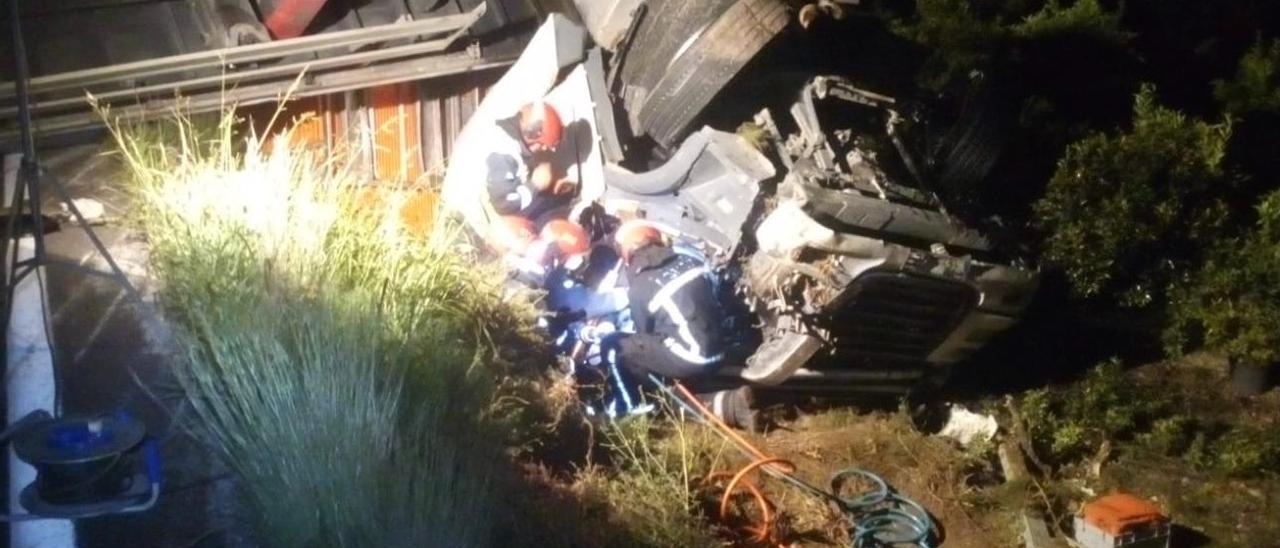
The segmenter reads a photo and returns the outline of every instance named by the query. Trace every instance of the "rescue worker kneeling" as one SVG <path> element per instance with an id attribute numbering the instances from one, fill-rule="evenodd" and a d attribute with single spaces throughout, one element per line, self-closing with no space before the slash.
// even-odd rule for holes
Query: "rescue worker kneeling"
<path id="1" fill-rule="evenodd" d="M 619 227 L 615 237 L 629 279 L 628 298 L 635 333 L 628 336 L 612 338 L 606 351 L 616 351 L 615 362 L 642 382 L 651 373 L 673 379 L 690 379 L 714 372 L 723 358 L 724 343 L 719 323 L 721 315 L 709 269 L 700 259 L 680 253 L 665 243 L 660 232 L 644 221 L 630 221 Z"/>
<path id="2" fill-rule="evenodd" d="M 488 141 L 493 150 L 486 160 L 487 179 L 486 184 L 490 202 L 499 215 L 517 215 L 533 221 L 539 228 L 550 219 L 564 216 L 572 202 L 575 184 L 564 178 L 555 153 L 560 144 L 565 128 L 557 111 L 548 103 L 537 101 L 524 106 L 514 117 L 497 121 L 492 128 Z"/>

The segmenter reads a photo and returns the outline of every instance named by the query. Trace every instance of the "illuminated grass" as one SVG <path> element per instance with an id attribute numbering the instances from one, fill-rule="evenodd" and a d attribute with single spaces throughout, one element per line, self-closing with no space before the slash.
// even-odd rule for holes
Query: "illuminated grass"
<path id="1" fill-rule="evenodd" d="M 501 448 L 482 417 L 493 401 L 491 376 L 485 370 L 491 329 L 519 323 L 500 300 L 500 288 L 491 270 L 456 250 L 457 232 L 436 215 L 430 229 L 405 230 L 401 206 L 415 194 L 361 191 L 351 163 L 288 146 L 288 134 L 272 142 L 236 135 L 232 114 L 202 124 L 180 115 L 158 126 L 112 126 L 118 148 L 131 176 L 138 221 L 150 241 L 153 272 L 162 285 L 163 308 L 185 338 L 188 356 L 177 372 L 213 444 L 240 477 L 263 541 L 280 546 L 477 546 L 489 544 L 496 520 L 493 481 L 501 460 Z"/>

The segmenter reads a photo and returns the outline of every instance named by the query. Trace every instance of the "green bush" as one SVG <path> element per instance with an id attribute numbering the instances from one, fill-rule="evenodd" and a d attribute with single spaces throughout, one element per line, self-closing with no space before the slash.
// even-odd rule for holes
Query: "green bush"
<path id="1" fill-rule="evenodd" d="M 1203 437 L 1197 438 L 1197 423 L 1181 414 L 1156 420 L 1152 425 L 1150 431 L 1139 436 L 1139 441 L 1163 455 L 1170 456 L 1176 456 L 1186 454 L 1191 448 L 1193 443 L 1199 438 L 1203 445 Z"/>
<path id="2" fill-rule="evenodd" d="M 1092 35 L 1105 41 L 1117 44 L 1124 43 L 1131 37 L 1130 33 L 1122 30 L 1120 24 L 1120 12 L 1107 12 L 1097 0 L 1076 0 L 1066 7 L 1058 0 L 1048 0 L 1041 10 L 1029 16 L 1013 27 L 1013 32 L 1021 38 L 1035 39 L 1067 34 L 1078 35 Z"/>
<path id="3" fill-rule="evenodd" d="M 892 28 L 895 33 L 928 49 L 929 57 L 919 77 L 921 84 L 928 89 L 941 90 L 976 71 L 982 72 L 1016 60 L 1023 52 L 1019 47 L 1027 42 L 1070 35 L 1078 37 L 1087 36 L 1117 45 L 1128 40 L 1129 34 L 1120 28 L 1120 12 L 1109 12 L 1096 0 L 1027 0 L 1005 1 L 979 0 L 916 0 L 913 13 L 893 21 Z"/>
<path id="4" fill-rule="evenodd" d="M 1145 86 L 1135 99 L 1132 129 L 1119 135 L 1096 134 L 1068 147 L 1047 187 L 1045 195 L 1034 204 L 1035 223 L 1046 232 L 1044 258 L 1064 270 L 1078 296 L 1113 299 L 1128 307 L 1142 307 L 1163 300 L 1170 284 L 1194 268 L 1206 247 L 1217 243 L 1227 224 L 1226 196 L 1231 182 L 1223 171 L 1222 160 L 1231 129 L 1229 122 L 1209 125 L 1157 104 L 1154 87 Z"/>
<path id="5" fill-rule="evenodd" d="M 1242 57 L 1235 78 L 1229 81 L 1218 80 L 1213 83 L 1213 93 L 1226 111 L 1237 114 L 1258 110 L 1276 112 L 1280 112 L 1280 39 L 1269 44 L 1259 42 Z"/>
<path id="6" fill-rule="evenodd" d="M 1086 378 L 1064 390 L 1041 389 L 1029 392 L 1021 398 L 1019 407 L 1037 451 L 1043 457 L 1055 463 L 1065 464 L 1074 462 L 1093 453 L 1104 440 L 1130 439 L 1146 431 L 1154 421 L 1166 414 L 1171 402 L 1161 395 L 1146 392 L 1127 377 L 1119 360 L 1112 359 L 1097 366 L 1088 373 Z"/>
<path id="7" fill-rule="evenodd" d="M 1052 466 L 1068 466 L 1080 463 L 1096 454 L 1105 439 L 1113 442 L 1112 449 L 1121 453 L 1137 448 L 1169 457 L 1178 458 L 1197 468 L 1237 477 L 1253 477 L 1280 472 L 1280 426 L 1275 423 L 1230 423 L 1200 419 L 1173 413 L 1188 402 L 1128 376 L 1116 359 L 1098 365 L 1079 382 L 1063 388 L 1031 390 L 1018 399 L 1018 407 L 1039 457 Z"/>
<path id="8" fill-rule="evenodd" d="M 1190 283 L 1179 288 L 1175 295 L 1171 325 L 1166 332 L 1166 343 L 1171 352 L 1180 352 L 1199 344 L 1245 362 L 1266 365 L 1280 360 L 1280 238 L 1280 191 L 1274 191 L 1263 199 L 1257 207 L 1258 219 L 1253 230 L 1241 238 L 1224 242 Z"/>
<path id="9" fill-rule="evenodd" d="M 1227 431 L 1214 445 L 1212 462 L 1214 466 L 1223 473 L 1239 477 L 1255 476 L 1263 473 L 1280 471 L 1280 429 L 1262 427 L 1254 425 L 1242 425 Z"/>
<path id="10" fill-rule="evenodd" d="M 918 0 L 914 17 L 893 25 L 896 33 L 927 48 L 930 52 L 930 58 L 921 76 L 921 82 L 926 88 L 941 89 L 949 82 L 974 70 L 987 68 L 1012 36 L 1008 26 L 1002 23 L 999 13 L 1003 8 L 996 8 L 993 14 L 984 3 L 971 0 Z"/>

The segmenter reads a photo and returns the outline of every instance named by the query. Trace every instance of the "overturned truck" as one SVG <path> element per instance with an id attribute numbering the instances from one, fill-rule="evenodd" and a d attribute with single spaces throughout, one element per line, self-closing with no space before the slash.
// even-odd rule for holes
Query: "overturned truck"
<path id="1" fill-rule="evenodd" d="M 797 32 L 796 7 L 776 0 L 717 0 L 702 2 L 621 0 L 577 2 L 581 25 L 554 14 L 478 108 L 459 137 L 446 178 L 444 197 L 482 235 L 497 218 L 481 192 L 485 129 L 530 101 L 544 97 L 582 129 L 569 134 L 572 174 L 579 186 L 578 203 L 646 218 L 677 243 L 697 249 L 714 267 L 736 312 L 725 315 L 743 351 L 719 369 L 715 382 L 723 387 L 750 386 L 758 393 L 836 398 L 874 394 L 896 396 L 941 385 L 954 365 L 1014 324 L 1029 304 L 1037 285 L 1037 273 L 1003 254 L 986 234 L 949 213 L 911 133 L 920 111 L 889 96 L 860 87 L 856 74 L 810 73 L 779 78 L 767 98 L 738 92 L 735 81 L 769 82 L 771 65 L 759 61 L 784 32 Z"/>

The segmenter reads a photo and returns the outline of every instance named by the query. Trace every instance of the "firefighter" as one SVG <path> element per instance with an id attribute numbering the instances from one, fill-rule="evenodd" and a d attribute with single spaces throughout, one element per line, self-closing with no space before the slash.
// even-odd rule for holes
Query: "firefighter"
<path id="1" fill-rule="evenodd" d="M 515 215 L 504 215 L 491 225 L 487 240 L 495 252 L 505 256 L 523 256 L 537 240 L 537 232 L 532 222 L 526 218 Z"/>
<path id="2" fill-rule="evenodd" d="M 671 379 L 686 381 L 704 404 L 729 425 L 753 431 L 757 428 L 750 387 L 707 391 L 698 386 L 722 363 L 727 342 L 720 321 L 723 316 L 709 269 L 702 260 L 666 244 L 660 232 L 644 221 L 634 220 L 622 224 L 615 234 L 615 240 L 628 276 L 628 297 L 635 333 L 626 336 L 614 335 L 602 340 L 602 351 L 611 355 L 605 359 L 627 371 L 630 383 L 644 382 L 650 373 Z"/>
<path id="3" fill-rule="evenodd" d="M 688 254 L 679 253 L 665 242 L 660 232 L 644 221 L 632 220 L 617 228 L 615 239 L 628 275 L 628 297 L 635 333 L 618 341 L 617 358 L 623 367 L 637 377 L 644 378 L 650 373 L 673 379 L 696 378 L 713 372 L 723 358 L 724 342 L 719 321 L 721 315 L 709 269 L 703 261 Z"/>
<path id="4" fill-rule="evenodd" d="M 583 260 L 584 255 L 589 251 L 590 239 L 584 228 L 577 223 L 563 219 L 553 219 L 544 224 L 539 235 L 539 241 L 546 250 L 540 250 L 542 257 L 540 262 L 574 266 Z"/>
<path id="5" fill-rule="evenodd" d="M 547 220 L 564 216 L 570 206 L 575 186 L 563 177 L 563 170 L 557 165 L 555 152 L 559 146 L 565 129 L 561 118 L 555 108 L 542 100 L 527 104 L 513 117 L 497 121 L 489 143 L 493 150 L 486 160 L 488 194 L 494 209 L 501 215 L 518 215 L 534 221 L 537 226 L 545 224 Z"/>
<path id="6" fill-rule="evenodd" d="M 589 250 L 590 243 L 588 234 L 579 224 L 563 219 L 551 219 L 534 235 L 534 223 L 520 216 L 511 215 L 501 218 L 502 224 L 513 228 L 496 232 L 500 237 L 507 233 L 517 234 L 518 245 L 509 246 L 504 255 L 515 279 L 529 286 L 545 289 L 549 282 L 563 283 L 569 277 L 569 272 L 582 265 Z"/>

